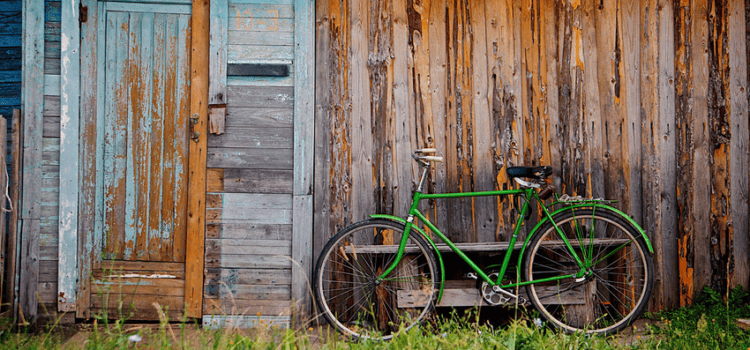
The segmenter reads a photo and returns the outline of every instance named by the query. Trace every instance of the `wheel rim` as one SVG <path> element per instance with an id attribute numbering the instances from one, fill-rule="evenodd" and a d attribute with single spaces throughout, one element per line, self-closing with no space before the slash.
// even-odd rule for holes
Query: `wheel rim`
<path id="1" fill-rule="evenodd" d="M 324 252 L 317 276 L 318 295 L 321 306 L 328 320 L 344 333 L 357 338 L 390 339 L 396 334 L 409 329 L 422 321 L 431 310 L 436 290 L 436 266 L 425 246 L 416 240 L 412 233 L 407 242 L 407 248 L 400 263 L 384 281 L 378 281 L 378 277 L 395 259 L 396 253 L 401 237 L 402 227 L 375 223 L 355 227 L 342 236 Z"/>
<path id="2" fill-rule="evenodd" d="M 597 214 L 595 218 L 591 211 L 584 213 L 577 213 L 556 222 L 573 247 L 580 260 L 593 265 L 584 273 L 583 280 L 571 278 L 530 285 L 529 290 L 530 296 L 544 317 L 556 325 L 569 331 L 606 332 L 617 330 L 626 325 L 633 316 L 639 313 L 647 295 L 650 276 L 645 253 L 637 240 L 638 234 L 628 230 L 629 226 L 611 218 Z M 564 244 L 554 227 L 549 227 L 535 242 L 530 255 L 528 275 L 529 280 L 580 273 L 580 269 L 571 253 L 563 248 Z"/>

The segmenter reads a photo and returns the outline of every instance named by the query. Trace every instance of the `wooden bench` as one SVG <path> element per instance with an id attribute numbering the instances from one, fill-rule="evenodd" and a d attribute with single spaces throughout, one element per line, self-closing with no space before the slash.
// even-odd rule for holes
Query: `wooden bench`
<path id="1" fill-rule="evenodd" d="M 443 295 L 436 307 L 459 307 L 490 306 L 482 297 L 475 280 L 446 280 Z M 507 242 L 492 242 L 490 243 L 459 243 L 455 244 L 460 250 L 466 253 L 475 253 L 479 252 L 486 253 L 507 251 L 511 245 Z M 399 290 L 397 296 L 397 304 L 399 308 L 407 308 L 421 306 L 426 302 L 424 294 L 419 289 L 413 290 Z M 390 245 L 355 245 L 346 247 L 345 252 L 357 254 L 395 254 L 398 250 L 398 244 Z M 557 297 L 544 299 L 542 303 L 547 304 L 583 305 L 585 300 L 585 292 L 577 290 L 569 290 Z M 593 243 L 595 247 L 608 246 L 615 247 L 627 243 L 629 239 L 595 239 Z M 563 249 L 566 245 L 560 240 L 542 242 L 542 246 L 553 249 L 557 248 Z M 452 249 L 447 244 L 441 243 L 436 245 L 438 251 L 442 253 L 453 253 Z M 405 253 L 414 253 L 419 250 L 415 244 L 405 246 Z M 520 287 L 518 291 L 518 295 L 528 300 L 525 287 Z M 513 250 L 521 250 L 523 242 L 518 242 L 513 246 Z M 577 241 L 568 241 L 575 248 L 581 244 Z M 537 287 L 541 288 L 556 288 L 554 287 Z"/>

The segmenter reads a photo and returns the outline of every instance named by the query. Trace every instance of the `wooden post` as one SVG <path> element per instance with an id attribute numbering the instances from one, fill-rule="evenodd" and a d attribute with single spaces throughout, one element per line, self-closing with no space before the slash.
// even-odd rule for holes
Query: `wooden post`
<path id="1" fill-rule="evenodd" d="M 24 117 L 23 172 L 23 193 L 21 213 L 21 235 L 19 302 L 23 315 L 23 320 L 35 322 L 37 314 L 38 300 L 37 296 L 39 272 L 39 245 L 41 208 L 39 199 L 41 187 L 42 140 L 43 120 L 43 99 L 38 95 L 44 88 L 44 23 L 45 5 L 43 0 L 23 0 L 23 45 L 24 49 L 22 78 L 24 83 L 22 94 L 22 105 Z"/>
<path id="2" fill-rule="evenodd" d="M 209 1 L 193 0 L 192 5 L 191 72 L 190 104 L 191 128 L 191 139 L 189 149 L 188 208 L 187 236 L 186 241 L 185 292 L 186 316 L 195 318 L 202 317 L 203 279 L 205 236 L 205 207 L 206 184 L 208 103 L 209 43 Z"/>
<path id="3" fill-rule="evenodd" d="M 312 302 L 311 290 L 308 283 L 312 278 L 311 272 L 312 268 L 313 184 L 314 114 L 315 78 L 314 53 L 314 1 L 298 0 L 294 2 L 295 9 L 295 70 L 294 93 L 294 171 L 292 257 L 294 261 L 292 268 L 292 296 L 298 306 L 295 314 L 297 326 L 308 320 Z"/>
<path id="4" fill-rule="evenodd" d="M 6 218 L 5 211 L 7 208 L 7 203 L 6 196 L 8 188 L 5 184 L 8 184 L 7 167 L 4 156 L 3 160 L 0 164 L 0 190 L 0 196 L 2 196 L 0 207 L 0 273 L 5 272 L 7 247 L 8 241 L 4 239 L 6 236 Z M 0 114 L 0 154 L 5 155 L 7 154 L 7 120 Z M 0 274 L 0 291 L 2 291 L 6 281 Z M 0 292 L 0 305 L 2 305 L 3 298 L 3 294 Z"/>
<path id="5" fill-rule="evenodd" d="M 11 179 L 10 196 L 13 207 L 9 217 L 8 230 L 8 240 L 7 267 L 5 271 L 4 278 L 8 283 L 4 285 L 3 294 L 10 300 L 14 301 L 16 298 L 16 276 L 18 252 L 18 240 L 17 240 L 19 216 L 19 210 L 18 206 L 19 200 L 21 173 L 20 173 L 22 154 L 22 123 L 21 112 L 18 108 L 13 111 L 11 131 L 11 168 L 10 175 Z M 14 303 L 11 307 L 13 311 L 13 317 L 15 318 L 17 314 L 17 304 Z"/>
<path id="6" fill-rule="evenodd" d="M 64 312 L 75 311 L 76 307 L 76 291 L 78 276 L 78 222 L 79 168 L 79 108 L 80 86 L 80 44 L 79 3 L 75 0 L 64 0 L 61 7 L 62 16 L 61 27 L 62 42 L 61 49 L 60 102 L 61 109 L 60 126 L 60 168 L 58 229 L 59 233 L 58 284 L 57 296 L 58 302 L 58 311 Z"/>
<path id="7" fill-rule="evenodd" d="M 96 228 L 99 207 L 96 203 L 101 203 L 99 199 L 103 198 L 103 186 L 98 186 L 99 177 L 97 169 L 103 169 L 103 164 L 99 160 L 103 152 L 103 148 L 97 145 L 103 145 L 104 133 L 100 128 L 100 121 L 103 129 L 103 113 L 99 115 L 97 109 L 98 103 L 97 98 L 99 69 L 97 39 L 99 23 L 99 2 L 95 0 L 80 0 L 87 13 L 87 21 L 81 24 L 81 46 L 80 115 L 85 117 L 80 120 L 81 137 L 80 141 L 79 212 L 84 213 L 93 213 L 93 215 L 80 215 L 78 225 L 79 238 L 78 271 L 79 277 L 76 292 L 76 317 L 89 319 L 90 315 L 91 280 L 92 266 L 98 259 L 101 248 L 96 237 L 101 237 L 101 230 Z"/>

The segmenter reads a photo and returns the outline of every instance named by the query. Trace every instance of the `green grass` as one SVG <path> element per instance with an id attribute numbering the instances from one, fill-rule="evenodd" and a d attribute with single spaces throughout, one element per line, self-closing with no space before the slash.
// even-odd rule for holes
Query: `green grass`
<path id="1" fill-rule="evenodd" d="M 725 298 L 709 289 L 704 290 L 693 306 L 644 316 L 646 326 L 617 335 L 605 337 L 562 333 L 534 325 L 533 316 L 520 313 L 510 322 L 501 326 L 491 326 L 471 312 L 460 315 L 456 312 L 441 316 L 388 342 L 363 341 L 354 343 L 345 341 L 339 334 L 327 327 L 322 327 L 296 331 L 263 327 L 250 330 L 216 330 L 202 329 L 184 320 L 179 324 L 169 323 L 164 317 L 161 323 L 152 327 L 134 327 L 121 321 L 110 322 L 100 316 L 72 345 L 64 346 L 65 335 L 61 327 L 53 326 L 45 332 L 34 334 L 24 331 L 0 331 L 0 349 L 147 349 L 269 349 L 416 349 L 444 349 L 448 350 L 469 349 L 711 349 L 750 349 L 750 332 L 739 329 L 735 324 L 736 318 L 750 318 L 749 295 L 738 287 Z M 127 339 L 134 334 L 144 338 L 139 343 L 132 343 Z"/>

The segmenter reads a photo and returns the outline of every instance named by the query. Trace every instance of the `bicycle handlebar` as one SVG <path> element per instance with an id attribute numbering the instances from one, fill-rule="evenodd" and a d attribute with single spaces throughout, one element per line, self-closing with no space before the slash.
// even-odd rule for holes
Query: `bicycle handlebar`
<path id="1" fill-rule="evenodd" d="M 420 149 L 413 151 L 412 158 L 419 163 L 424 166 L 428 166 L 430 164 L 426 162 L 443 162 L 443 157 L 431 155 L 424 155 L 427 154 L 434 154 L 437 150 L 433 148 L 427 148 L 425 149 Z"/>

